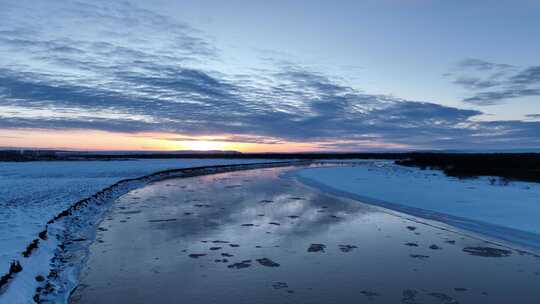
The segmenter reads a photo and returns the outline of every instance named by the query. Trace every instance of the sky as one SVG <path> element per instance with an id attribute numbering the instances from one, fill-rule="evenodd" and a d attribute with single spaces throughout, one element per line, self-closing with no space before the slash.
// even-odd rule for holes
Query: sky
<path id="1" fill-rule="evenodd" d="M 0 147 L 48 148 L 87 150 L 236 150 L 250 152 L 441 150 L 540 149 L 540 38 L 540 1 L 530 0 L 471 1 L 385 0 L 361 1 L 241 1 L 167 0 L 89 1 L 0 0 Z"/>

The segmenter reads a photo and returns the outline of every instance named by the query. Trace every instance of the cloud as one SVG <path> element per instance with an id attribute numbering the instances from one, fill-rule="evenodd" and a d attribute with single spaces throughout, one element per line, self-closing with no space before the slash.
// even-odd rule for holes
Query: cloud
<path id="1" fill-rule="evenodd" d="M 472 90 L 486 89 L 488 88 L 495 87 L 501 84 L 501 82 L 490 79 L 482 79 L 478 77 L 472 77 L 460 76 L 454 80 L 454 84 L 460 85 L 461 86 L 467 89 Z"/>
<path id="2" fill-rule="evenodd" d="M 207 141 L 232 142 L 236 143 L 237 142 L 245 143 L 262 144 L 272 145 L 285 143 L 284 141 L 277 138 L 266 137 L 262 136 L 257 136 L 235 135 L 231 135 L 226 137 L 220 136 L 197 137 L 191 136 L 185 136 L 163 137 L 156 139 L 171 141 L 175 142 L 178 141 Z"/>
<path id="3" fill-rule="evenodd" d="M 520 69 L 512 65 L 495 63 L 485 61 L 478 59 L 467 59 L 460 62 L 456 65 L 456 72 L 450 73 L 446 75 L 454 78 L 453 83 L 459 85 L 468 90 L 473 92 L 472 96 L 463 99 L 464 102 L 479 105 L 489 105 L 498 104 L 513 99 L 540 96 L 540 66 L 533 66 Z"/>
<path id="4" fill-rule="evenodd" d="M 540 66 L 534 66 L 525 69 L 514 75 L 510 78 L 510 82 L 513 84 L 518 85 L 527 85 L 531 84 L 538 85 L 540 84 Z"/>
<path id="5" fill-rule="evenodd" d="M 201 135 L 224 136 L 223 141 L 238 141 L 252 143 L 277 144 L 287 142 L 318 142 L 323 149 L 420 148 L 451 148 L 467 146 L 498 145 L 518 139 L 538 147 L 539 124 L 534 122 L 479 122 L 474 119 L 482 112 L 445 106 L 436 103 L 405 100 L 388 95 L 370 94 L 348 85 L 342 80 L 286 60 L 265 58 L 268 67 L 236 74 L 221 68 L 225 65 L 218 49 L 204 34 L 184 23 L 125 2 L 92 1 L 88 3 L 56 1 L 48 5 L 26 1 L 8 1 L 7 10 L 0 14 L 7 21 L 0 25 L 0 128 L 85 129 L 130 133 L 149 132 L 165 132 L 192 135 L 187 137 L 165 138 L 169 140 L 191 140 Z M 461 67 L 494 73 L 490 82 L 470 80 L 470 87 L 499 88 L 498 82 L 514 79 L 515 84 L 528 85 L 534 82 L 535 70 L 528 70 L 508 76 L 511 66 L 470 61 Z M 497 96 L 488 96 L 484 99 L 489 102 Z M 49 14 L 57 17 L 44 19 Z"/>
<path id="6" fill-rule="evenodd" d="M 527 88 L 515 87 L 513 88 L 506 88 L 498 91 L 494 91 L 480 92 L 473 96 L 465 99 L 463 101 L 479 105 L 490 105 L 497 104 L 505 100 L 516 98 L 525 97 L 540 96 L 540 88 Z"/>
<path id="7" fill-rule="evenodd" d="M 512 65 L 495 63 L 473 58 L 468 58 L 458 62 L 457 66 L 461 68 L 467 69 L 471 69 L 483 71 L 502 70 L 508 69 L 513 67 Z"/>
<path id="8" fill-rule="evenodd" d="M 258 86 L 256 79 L 239 83 L 224 80 L 201 71 L 181 70 L 150 78 L 142 75 L 120 75 L 119 80 L 125 82 L 127 87 L 140 87 L 145 93 L 133 93 L 131 88 L 125 91 L 109 90 L 104 87 L 82 87 L 39 80 L 41 76 L 4 71 L 9 91 L 0 105 L 26 111 L 25 114 L 3 111 L 0 128 L 93 129 L 126 132 L 161 131 L 200 135 L 232 135 L 225 140 L 258 143 L 280 143 L 284 141 L 311 142 L 337 142 L 320 146 L 329 149 L 386 147 L 391 148 L 445 146 L 475 144 L 477 135 L 492 132 L 482 123 L 474 122 L 470 119 L 482 112 L 443 106 L 433 103 L 402 100 L 387 96 L 361 93 L 353 88 L 336 82 L 321 74 L 294 66 L 289 66 L 266 77 L 272 78 L 273 86 Z M 39 115 L 39 109 L 48 109 L 54 113 L 54 117 L 49 114 Z M 193 140 L 183 137 L 169 140 Z"/>

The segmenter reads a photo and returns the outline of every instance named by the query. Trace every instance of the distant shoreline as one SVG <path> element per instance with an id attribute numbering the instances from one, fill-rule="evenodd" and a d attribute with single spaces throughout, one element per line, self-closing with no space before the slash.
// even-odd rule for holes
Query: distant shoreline
<path id="1" fill-rule="evenodd" d="M 499 177 L 503 180 L 495 181 L 505 183 L 512 180 L 534 182 L 540 182 L 540 153 L 450 153 L 428 152 L 350 153 L 244 153 L 233 151 L 222 151 L 202 152 L 192 151 L 168 153 L 155 152 L 150 153 L 138 152 L 127 153 L 117 152 L 80 152 L 37 150 L 18 151 L 14 150 L 0 151 L 0 162 L 56 161 L 113 161 L 139 159 L 275 159 L 288 160 L 292 159 L 303 160 L 328 160 L 335 159 L 339 160 L 368 159 L 394 160 L 396 164 L 424 169 L 433 169 L 442 170 L 446 175 L 461 178 L 474 178 L 480 176 L 490 176 Z"/>

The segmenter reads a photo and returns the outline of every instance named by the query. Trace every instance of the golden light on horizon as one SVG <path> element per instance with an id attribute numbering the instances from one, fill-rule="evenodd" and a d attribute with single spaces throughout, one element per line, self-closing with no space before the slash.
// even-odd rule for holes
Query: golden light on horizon
<path id="1" fill-rule="evenodd" d="M 277 144 L 267 143 L 258 143 L 231 141 L 229 137 L 221 135 L 211 136 L 193 136 L 168 133 L 120 133 L 91 130 L 53 130 L 31 129 L 0 129 L 0 147 L 5 148 L 13 147 L 18 148 L 70 150 L 105 151 L 111 150 L 128 151 L 173 151 L 190 150 L 201 151 L 220 150 L 246 152 L 297 152 L 318 150 L 317 144 L 313 144 L 286 142 L 281 142 Z"/>
<path id="2" fill-rule="evenodd" d="M 192 140 L 190 141 L 181 141 L 180 144 L 185 147 L 189 150 L 208 151 L 211 150 L 224 150 L 226 146 L 226 144 L 222 142 L 217 141 L 199 140 Z"/>
<path id="3" fill-rule="evenodd" d="M 248 142 L 242 142 L 239 136 L 234 137 L 227 135 L 211 135 L 197 136 L 168 133 L 120 133 L 91 130 L 53 130 L 31 129 L 0 129 L 0 148 L 20 148 L 43 149 L 98 151 L 180 151 L 184 150 L 203 151 L 210 151 L 214 150 L 248 152 L 260 153 L 265 152 L 288 152 L 292 153 L 322 151 L 333 151 L 323 142 L 292 142 L 279 140 L 274 142 L 262 140 L 258 142 L 252 140 Z M 391 143 L 364 141 L 361 145 L 366 148 L 405 148 L 407 146 Z"/>
<path id="4" fill-rule="evenodd" d="M 239 147 L 236 143 L 228 142 L 209 140 L 179 140 L 177 141 L 169 141 L 166 143 L 167 147 L 167 150 L 188 150 L 201 151 L 224 150 L 235 150 Z"/>

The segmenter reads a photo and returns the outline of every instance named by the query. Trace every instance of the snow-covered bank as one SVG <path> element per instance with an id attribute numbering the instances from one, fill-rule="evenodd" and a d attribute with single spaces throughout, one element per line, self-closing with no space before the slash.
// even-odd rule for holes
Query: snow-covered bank
<path id="1" fill-rule="evenodd" d="M 399 166 L 389 162 L 365 162 L 353 167 L 312 168 L 299 170 L 295 174 L 306 183 L 342 195 L 402 212 L 447 223 L 451 225 L 532 248 L 537 252 L 540 248 L 540 184 L 520 182 L 512 182 L 508 184 L 502 184 L 491 178 L 484 177 L 464 180 L 448 177 L 439 171 L 425 170 Z"/>
<path id="2" fill-rule="evenodd" d="M 158 171 L 213 165 L 240 164 L 263 162 L 270 162 L 266 160 L 201 159 L 191 159 L 187 160 L 149 160 L 103 161 L 51 162 L 8 163 L 0 163 L 0 273 L 4 274 L 9 268 L 9 263 L 13 260 L 21 260 L 21 254 L 45 227 L 47 222 L 59 213 L 78 201 L 90 196 L 102 189 L 123 179 L 140 177 Z M 22 286 L 35 286 L 34 273 L 44 275 L 48 267 L 48 261 L 51 257 L 47 250 L 39 250 L 31 259 L 26 259 L 23 263 L 23 270 L 27 275 L 13 283 Z M 29 299 L 26 288 L 14 288 L 9 290 L 14 293 L 14 299 Z M 40 243 L 41 248 L 49 247 L 54 249 L 57 245 L 52 237 Z M 6 298 L 2 295 L 0 299 L 1 304 Z M 58 227 L 51 226 L 53 230 Z M 27 272 L 30 268 L 32 273 Z"/>

